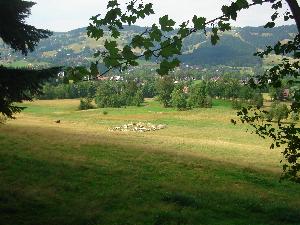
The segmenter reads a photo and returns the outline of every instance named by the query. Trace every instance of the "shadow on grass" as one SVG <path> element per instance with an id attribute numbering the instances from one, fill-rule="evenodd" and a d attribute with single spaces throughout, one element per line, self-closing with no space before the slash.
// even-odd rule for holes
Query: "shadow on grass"
<path id="1" fill-rule="evenodd" d="M 299 207 L 294 206 L 274 197 L 280 193 L 275 187 L 262 185 L 269 180 L 260 176 L 260 182 L 253 181 L 254 171 L 242 171 L 245 177 L 234 175 L 232 171 L 224 172 L 222 181 L 212 180 L 206 183 L 202 179 L 194 181 L 188 175 L 194 176 L 190 168 L 176 168 L 176 164 L 167 166 L 162 174 L 157 174 L 161 169 L 159 164 L 166 161 L 175 163 L 170 156 L 164 155 L 157 158 L 158 164 L 153 163 L 150 159 L 137 162 L 133 159 L 125 165 L 119 158 L 119 163 L 103 164 L 90 161 L 72 162 L 60 160 L 44 160 L 34 156 L 12 154 L 14 153 L 0 153 L 0 168 L 0 224 L 28 224 L 35 225 L 70 224 L 74 225 L 91 224 L 154 224 L 158 225 L 201 224 L 299 224 L 300 218 Z M 254 185 L 261 191 L 235 191 L 230 182 L 243 181 L 247 185 Z M 270 188 L 276 194 L 263 198 L 255 194 L 267 193 Z M 219 189 L 219 185 L 223 185 L 229 189 Z M 217 170 L 215 175 L 221 174 Z M 91 149 L 91 145 L 86 147 Z"/>

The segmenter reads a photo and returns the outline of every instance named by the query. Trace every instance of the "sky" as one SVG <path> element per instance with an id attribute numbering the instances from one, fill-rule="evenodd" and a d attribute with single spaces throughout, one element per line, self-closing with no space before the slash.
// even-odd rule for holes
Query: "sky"
<path id="1" fill-rule="evenodd" d="M 99 14 L 105 15 L 106 11 L 107 0 L 31 0 L 37 3 L 32 9 L 32 14 L 27 21 L 31 24 L 39 28 L 48 29 L 54 31 L 66 31 L 87 26 L 89 23 L 89 17 Z M 212 19 L 221 15 L 221 8 L 224 4 L 229 5 L 232 0 L 144 0 L 144 3 L 152 2 L 154 7 L 155 15 L 151 16 L 144 20 L 138 21 L 137 25 L 144 26 L 149 26 L 158 21 L 158 18 L 167 14 L 178 23 L 192 19 L 193 15 L 203 16 L 209 19 Z M 239 14 L 237 22 L 233 25 L 242 27 L 247 26 L 260 26 L 269 21 L 273 11 L 269 6 L 256 6 L 244 11 Z M 280 20 L 277 25 L 290 24 L 294 22 L 287 23 L 282 20 Z M 129 0 L 119 0 L 119 3 L 125 4 Z M 286 10 L 287 6 L 283 8 Z"/>

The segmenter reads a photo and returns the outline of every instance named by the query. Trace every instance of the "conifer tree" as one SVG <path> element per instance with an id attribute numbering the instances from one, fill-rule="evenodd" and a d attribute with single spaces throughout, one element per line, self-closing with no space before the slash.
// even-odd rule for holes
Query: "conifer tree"
<path id="1" fill-rule="evenodd" d="M 36 3 L 30 1 L 16 0 L 0 0 L 0 37 L 2 41 L 16 51 L 20 51 L 24 55 L 26 55 L 34 49 L 41 39 L 49 37 L 52 33 L 48 30 L 38 29 L 26 23 L 25 19 L 31 14 L 30 8 Z M 0 66 L 0 113 L 7 117 L 13 118 L 13 114 L 21 111 L 24 108 L 14 105 L 15 102 L 21 102 L 24 100 L 32 100 L 32 97 L 36 94 L 41 94 L 41 83 L 54 75 L 58 72 L 59 68 L 54 68 L 38 70 L 26 69 L 17 69 Z"/>

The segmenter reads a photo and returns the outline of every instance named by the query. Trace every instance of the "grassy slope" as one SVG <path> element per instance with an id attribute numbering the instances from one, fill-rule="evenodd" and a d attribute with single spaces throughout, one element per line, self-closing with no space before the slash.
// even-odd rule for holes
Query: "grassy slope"
<path id="1" fill-rule="evenodd" d="M 300 224 L 300 191 L 298 185 L 278 182 L 280 169 L 278 165 L 280 153 L 268 150 L 268 143 L 244 131 L 246 127 L 235 127 L 228 122 L 235 114 L 224 102 L 215 102 L 214 109 L 204 109 L 187 112 L 177 112 L 171 109 L 161 109 L 156 102 L 147 102 L 146 106 L 140 108 L 130 107 L 123 109 L 110 109 L 83 111 L 75 111 L 79 100 L 64 100 L 60 101 L 41 101 L 25 104 L 30 107 L 16 120 L 0 128 L 0 224 L 141 224 L 286 224 Z M 107 131 L 108 127 L 122 124 L 126 121 L 146 121 L 168 124 L 168 129 L 156 132 L 143 134 L 131 133 L 111 133 Z M 53 123 L 57 119 L 62 119 L 62 124 Z M 101 114 L 105 110 L 109 115 Z"/>

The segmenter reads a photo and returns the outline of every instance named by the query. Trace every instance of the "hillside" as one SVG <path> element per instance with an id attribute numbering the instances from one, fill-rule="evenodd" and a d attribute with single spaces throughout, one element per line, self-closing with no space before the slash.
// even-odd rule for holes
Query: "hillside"
<path id="1" fill-rule="evenodd" d="M 229 32 L 223 34 L 220 43 L 216 46 L 211 46 L 208 33 L 208 37 L 201 33 L 197 33 L 186 39 L 184 43 L 182 61 L 194 65 L 202 65 L 211 66 L 215 65 L 244 66 L 250 66 L 259 65 L 261 62 L 252 55 L 257 49 L 261 49 L 265 46 L 274 44 L 279 40 L 290 39 L 296 34 L 296 25 L 278 27 L 271 29 L 266 29 L 262 27 L 254 27 L 236 28 Z M 12 51 L 4 45 L 0 43 L 0 48 L 1 56 L 0 63 L 5 64 L 9 64 L 15 66 L 22 66 L 30 63 L 34 65 L 45 65 L 49 64 L 56 65 L 88 65 L 92 58 L 92 56 L 96 49 L 103 49 L 104 39 L 96 41 L 87 37 L 85 28 L 81 28 L 72 31 L 55 33 L 48 39 L 41 41 L 35 52 L 31 53 L 26 57 Z M 127 27 L 122 31 L 122 35 L 118 42 L 124 44 L 131 40 L 132 36 L 143 32 L 145 28 L 135 26 Z"/>

